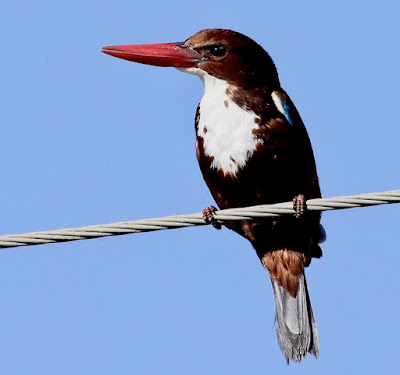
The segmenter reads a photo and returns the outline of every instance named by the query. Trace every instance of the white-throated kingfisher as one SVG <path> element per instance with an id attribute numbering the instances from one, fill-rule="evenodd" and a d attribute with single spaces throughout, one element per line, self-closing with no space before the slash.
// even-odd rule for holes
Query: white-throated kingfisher
<path id="1" fill-rule="evenodd" d="M 254 41 L 243 34 L 223 29 L 205 29 L 188 38 L 185 42 L 157 44 L 112 46 L 102 48 L 104 53 L 131 61 L 160 66 L 175 67 L 184 72 L 199 76 L 204 84 L 204 94 L 197 109 L 195 122 L 197 158 L 206 184 L 220 209 L 277 203 L 294 199 L 296 214 L 262 219 L 224 222 L 225 226 L 233 230 L 250 241 L 262 263 L 270 274 L 275 300 L 277 337 L 281 348 L 287 360 L 300 361 L 308 352 L 318 357 L 319 337 L 306 283 L 304 268 L 310 264 L 312 257 L 321 257 L 322 253 L 319 244 L 324 239 L 324 232 L 320 224 L 320 212 L 306 211 L 305 198 L 317 198 L 321 196 L 312 147 L 307 132 L 300 116 L 289 96 L 281 87 L 276 67 L 268 53 Z M 219 223 L 213 218 L 214 207 L 210 206 L 203 211 L 206 220 L 218 227 Z"/>

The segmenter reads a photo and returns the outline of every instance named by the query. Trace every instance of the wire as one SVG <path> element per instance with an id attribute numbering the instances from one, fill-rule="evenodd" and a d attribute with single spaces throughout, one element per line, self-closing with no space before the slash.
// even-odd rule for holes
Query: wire
<path id="1" fill-rule="evenodd" d="M 206 225 L 201 212 L 192 214 L 168 216 L 160 218 L 143 219 L 134 221 L 115 222 L 115 223 L 95 225 L 73 228 L 68 228 L 48 231 L 32 232 L 23 234 L 7 235 L 0 236 L 0 248 L 8 248 L 80 240 L 151 231 Z M 324 211 L 396 203 L 400 203 L 400 190 L 393 190 L 382 192 L 361 194 L 356 195 L 314 199 L 307 200 L 307 208 L 311 211 Z M 255 206 L 242 208 L 234 208 L 217 211 L 214 215 L 215 219 L 220 222 L 229 221 L 252 220 L 259 218 L 278 216 L 288 214 L 294 214 L 293 206 L 293 202 L 286 202 L 276 204 Z"/>

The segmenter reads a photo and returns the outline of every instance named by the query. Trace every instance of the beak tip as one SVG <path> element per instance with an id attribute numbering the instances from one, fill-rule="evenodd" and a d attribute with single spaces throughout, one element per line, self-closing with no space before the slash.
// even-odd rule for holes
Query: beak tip
<path id="1" fill-rule="evenodd" d="M 109 54 L 110 52 L 110 47 L 102 47 L 101 50 L 102 53 Z"/>
<path id="2" fill-rule="evenodd" d="M 123 51 L 120 51 L 113 47 L 110 47 L 106 46 L 108 47 L 103 47 L 101 50 L 102 53 L 115 57 L 119 58 L 128 59 L 128 57 L 124 55 Z"/>

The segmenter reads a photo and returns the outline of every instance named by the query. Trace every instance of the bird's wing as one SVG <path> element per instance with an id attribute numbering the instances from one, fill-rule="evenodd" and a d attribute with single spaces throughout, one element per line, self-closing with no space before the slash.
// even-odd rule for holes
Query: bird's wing
<path id="1" fill-rule="evenodd" d="M 290 98 L 284 90 L 280 89 L 272 92 L 271 96 L 276 107 L 279 112 L 284 115 L 289 124 L 295 127 L 299 126 L 304 127 L 302 120 L 295 106 Z"/>

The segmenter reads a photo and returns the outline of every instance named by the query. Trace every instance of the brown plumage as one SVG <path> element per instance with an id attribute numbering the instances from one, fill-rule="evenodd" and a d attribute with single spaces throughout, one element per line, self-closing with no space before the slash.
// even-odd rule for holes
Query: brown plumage
<path id="1" fill-rule="evenodd" d="M 296 297 L 299 285 L 299 279 L 303 272 L 305 263 L 305 255 L 299 252 L 285 249 L 281 250 L 278 250 L 267 252 L 262 256 L 261 261 L 264 266 L 269 272 L 272 278 L 278 282 L 278 284 L 288 291 L 292 297 Z"/>

